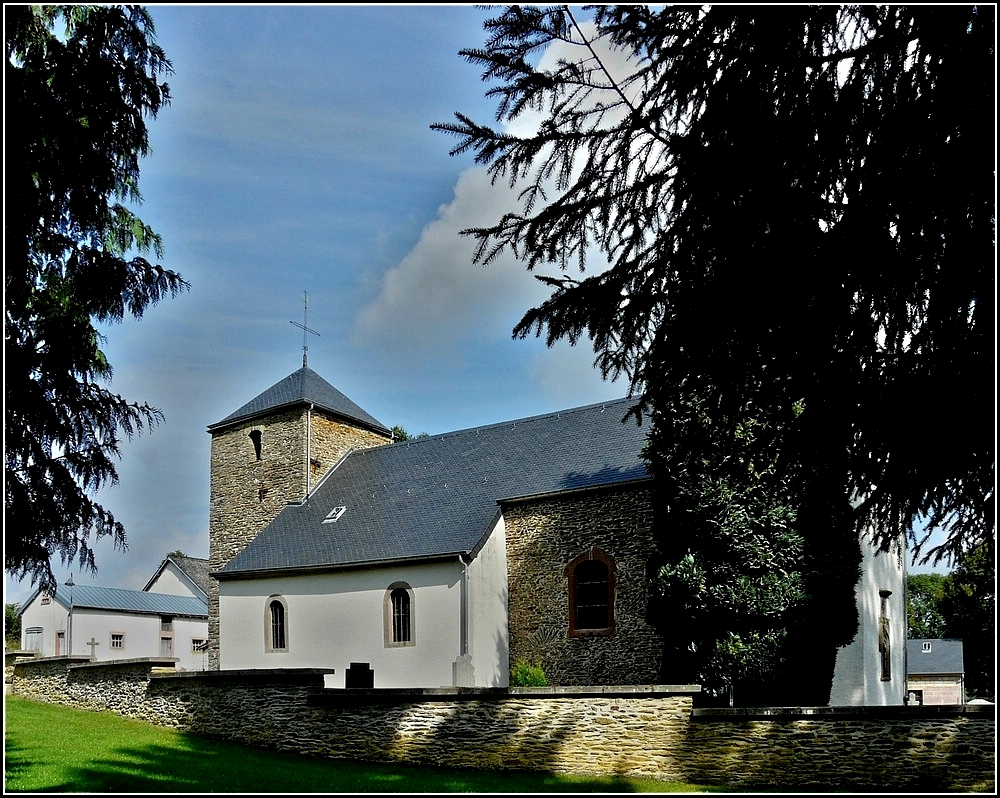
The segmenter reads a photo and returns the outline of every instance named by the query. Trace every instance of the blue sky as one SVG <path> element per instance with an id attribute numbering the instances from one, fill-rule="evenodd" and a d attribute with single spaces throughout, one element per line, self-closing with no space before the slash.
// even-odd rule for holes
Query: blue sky
<path id="1" fill-rule="evenodd" d="M 604 382 L 593 368 L 590 347 L 511 339 L 511 327 L 548 292 L 510 257 L 484 267 L 472 265 L 473 243 L 457 230 L 494 221 L 513 201 L 504 187 L 493 187 L 471 156 L 449 157 L 454 140 L 429 128 L 461 111 L 479 121 L 492 122 L 496 105 L 486 99 L 478 68 L 458 57 L 460 48 L 482 46 L 485 11 L 469 6 L 150 6 L 158 40 L 173 64 L 172 101 L 149 126 L 153 153 L 141 163 L 142 216 L 165 240 L 164 266 L 181 272 L 192 290 L 147 310 L 145 316 L 107 329 L 106 352 L 115 370 L 112 388 L 128 399 L 148 402 L 165 412 L 163 425 L 124 446 L 118 486 L 102 491 L 101 500 L 127 527 L 128 552 L 97 543 L 98 576 L 73 571 L 75 581 L 140 589 L 169 550 L 208 557 L 209 437 L 205 429 L 302 365 L 302 334 L 303 291 L 309 295 L 308 365 L 384 424 L 432 434 L 622 397 L 628 386 Z M 6 601 L 20 601 L 30 593 L 30 585 L 5 579 Z M 61 582 L 71 571 L 55 564 Z"/>
<path id="2" fill-rule="evenodd" d="M 592 367 L 592 349 L 511 339 L 511 328 L 548 292 L 510 258 L 485 268 L 472 265 L 473 242 L 456 231 L 496 219 L 510 200 L 503 189 L 494 189 L 470 156 L 449 157 L 455 139 L 429 128 L 461 111 L 487 123 L 493 120 L 495 105 L 485 99 L 479 70 L 458 56 L 459 49 L 482 45 L 485 11 L 466 6 L 151 6 L 158 41 L 173 64 L 172 101 L 149 126 L 152 154 L 141 162 L 142 217 L 165 239 L 164 265 L 180 272 L 192 284 L 189 292 L 149 308 L 143 318 L 107 328 L 106 352 L 114 369 L 113 389 L 128 399 L 145 401 L 165 412 L 163 425 L 123 446 L 119 485 L 101 492 L 102 502 L 127 526 L 128 553 L 97 544 L 98 576 L 73 572 L 76 581 L 139 589 L 170 549 L 204 557 L 208 554 L 209 426 L 301 366 L 303 310 L 303 291 L 309 298 L 309 366 L 383 423 L 432 434 L 621 397 L 628 386 L 604 383 Z M 32 588 L 6 579 L 7 601 L 22 600 Z M 56 565 L 61 582 L 70 572 Z"/>

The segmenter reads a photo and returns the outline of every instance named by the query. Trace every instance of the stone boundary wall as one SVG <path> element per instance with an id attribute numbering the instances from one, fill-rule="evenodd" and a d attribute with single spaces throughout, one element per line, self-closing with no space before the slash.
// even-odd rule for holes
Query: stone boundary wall
<path id="1" fill-rule="evenodd" d="M 832 790 L 886 791 L 903 789 L 917 791 L 996 791 L 995 706 L 954 705 L 950 706 L 895 706 L 735 709 L 694 709 L 688 742 L 692 750 L 703 752 L 696 759 L 696 770 L 704 783 L 749 787 L 782 784 L 794 772 L 797 787 Z"/>
<path id="2" fill-rule="evenodd" d="M 845 790 L 995 791 L 995 706 L 723 709 L 692 709 L 695 686 L 640 686 L 324 690 L 324 670 L 174 672 L 172 661 L 153 659 L 93 663 L 65 658 L 22 660 L 15 665 L 13 693 L 27 698 L 122 715 L 199 734 L 269 748 L 351 760 L 642 777 L 749 788 L 825 788 Z"/>

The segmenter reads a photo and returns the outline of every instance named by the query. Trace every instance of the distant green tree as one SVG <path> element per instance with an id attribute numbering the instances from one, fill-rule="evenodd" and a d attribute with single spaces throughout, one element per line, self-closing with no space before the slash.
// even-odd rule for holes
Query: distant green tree
<path id="1" fill-rule="evenodd" d="M 18 612 L 19 608 L 19 604 L 15 603 L 5 603 L 5 620 L 4 624 L 5 640 L 5 646 L 6 650 L 15 650 L 20 648 L 21 644 L 21 617 Z"/>
<path id="2" fill-rule="evenodd" d="M 428 432 L 422 432 L 414 436 L 402 427 L 398 425 L 394 425 L 391 429 L 394 441 L 405 441 L 429 437 Z"/>
<path id="3" fill-rule="evenodd" d="M 394 441 L 405 441 L 410 439 L 409 433 L 402 427 L 398 425 L 394 425 L 391 429 L 392 435 Z"/>
<path id="4" fill-rule="evenodd" d="M 938 639 L 946 636 L 946 623 L 940 608 L 947 578 L 944 574 L 930 573 L 932 574 L 907 574 L 907 639 L 931 638 Z"/>
<path id="5" fill-rule="evenodd" d="M 92 497 L 100 487 L 115 484 L 122 436 L 129 438 L 163 419 L 155 407 L 127 401 L 107 388 L 113 373 L 96 326 L 141 316 L 147 307 L 188 287 L 181 277 L 144 257 L 162 255 L 162 239 L 129 208 L 139 203 L 139 159 L 149 153 L 146 123 L 169 101 L 169 87 L 159 79 L 172 68 L 156 41 L 150 13 L 138 6 L 3 6 L 7 54 L 4 88 L 5 118 L 16 123 L 16 133 L 5 141 L 5 360 L 5 528 L 4 562 L 7 573 L 54 589 L 53 557 L 96 573 L 92 539 L 109 538 L 122 549 L 127 543 L 123 525 Z"/>
<path id="6" fill-rule="evenodd" d="M 963 643 L 966 689 L 969 696 L 996 701 L 996 563 L 988 547 L 982 546 L 970 551 L 946 578 L 939 608 L 945 623 L 944 637 L 961 639 Z"/>

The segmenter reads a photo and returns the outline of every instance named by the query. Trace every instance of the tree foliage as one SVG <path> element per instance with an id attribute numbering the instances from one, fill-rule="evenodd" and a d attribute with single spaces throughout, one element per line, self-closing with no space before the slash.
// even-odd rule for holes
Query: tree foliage
<path id="1" fill-rule="evenodd" d="M 130 209 L 142 201 L 138 186 L 139 159 L 149 153 L 146 123 L 169 101 L 169 88 L 160 78 L 172 69 L 156 41 L 149 12 L 137 6 L 4 6 L 6 42 L 5 111 L 19 135 L 8 137 L 5 167 L 5 569 L 15 576 L 53 587 L 52 558 L 96 571 L 91 540 L 105 536 L 123 548 L 127 542 L 123 525 L 91 497 L 99 487 L 117 482 L 116 462 L 122 440 L 160 422 L 161 413 L 150 405 L 127 401 L 106 387 L 113 375 L 96 326 L 141 316 L 148 306 L 187 287 L 179 275 L 145 259 L 148 253 L 162 257 L 161 238 Z"/>
<path id="2" fill-rule="evenodd" d="M 644 454 L 657 481 L 657 547 L 650 560 L 651 585 L 650 620 L 664 632 L 664 683 L 700 683 L 705 701 L 754 706 L 777 704 L 824 705 L 829 701 L 837 648 L 852 641 L 859 625 L 853 590 L 861 573 L 859 540 L 851 534 L 850 505 L 802 468 L 793 477 L 783 465 L 773 429 L 768 422 L 751 419 L 727 435 L 728 425 L 716 423 L 694 397 L 687 402 L 659 400 L 653 413 L 654 425 Z"/>
<path id="3" fill-rule="evenodd" d="M 946 637 L 946 622 L 940 608 L 947 578 L 944 574 L 933 573 L 929 574 L 909 574 L 906 579 L 907 597 L 907 639 L 940 639 Z"/>
<path id="4" fill-rule="evenodd" d="M 911 574 L 907 578 L 908 612 L 908 637 L 912 639 L 927 638 L 959 639 L 963 642 L 966 693 L 970 697 L 981 697 L 996 701 L 996 566 L 984 545 L 968 553 L 954 570 L 947 574 Z"/>
<path id="5" fill-rule="evenodd" d="M 725 438 L 752 419 L 769 422 L 783 453 L 777 467 L 823 469 L 829 485 L 853 501 L 854 530 L 872 529 L 883 548 L 904 533 L 919 553 L 936 529 L 947 531 L 945 542 L 926 551 L 924 560 L 960 557 L 980 541 L 993 549 L 994 289 L 995 15 L 993 6 L 668 6 L 659 10 L 633 5 L 594 7 L 593 23 L 581 24 L 570 7 L 508 7 L 488 23 L 485 47 L 461 51 L 482 68 L 501 123 L 540 119 L 523 134 L 493 128 L 463 116 L 432 127 L 459 137 L 453 153 L 472 151 L 494 178 L 520 190 L 521 207 L 491 226 L 463 231 L 479 240 L 476 260 L 485 264 L 507 249 L 532 269 L 555 269 L 537 276 L 553 290 L 548 300 L 527 312 L 513 333 L 591 341 L 604 377 L 627 376 L 643 410 L 656 409 L 657 396 L 700 403 Z M 538 58 L 552 44 L 562 57 L 549 65 Z"/>
<path id="6" fill-rule="evenodd" d="M 972 550 L 946 578 L 939 608 L 945 622 L 945 636 L 962 640 L 966 673 L 965 680 L 967 693 L 972 697 L 983 697 L 996 701 L 996 563 L 986 546 Z"/>
<path id="7" fill-rule="evenodd" d="M 16 603 L 5 603 L 5 619 L 4 623 L 5 643 L 5 650 L 16 650 L 21 648 L 21 639 L 22 621 L 19 611 L 19 605 Z"/>

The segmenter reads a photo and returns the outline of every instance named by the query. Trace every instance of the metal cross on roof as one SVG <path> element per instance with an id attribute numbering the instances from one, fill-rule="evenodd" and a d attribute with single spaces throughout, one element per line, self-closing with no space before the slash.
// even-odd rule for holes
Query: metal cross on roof
<path id="1" fill-rule="evenodd" d="M 308 350 L 307 341 L 307 333 L 311 333 L 318 336 L 320 335 L 317 331 L 310 329 L 307 325 L 307 319 L 308 297 L 307 292 L 303 292 L 304 302 L 304 310 L 303 323 L 300 324 L 294 321 L 289 322 L 303 330 L 303 360 L 302 364 L 304 368 L 307 367 L 307 354 Z"/>

